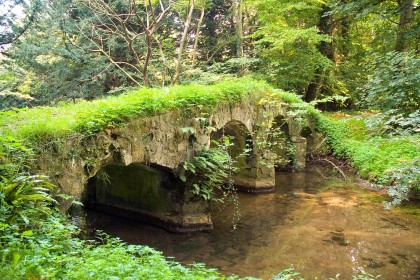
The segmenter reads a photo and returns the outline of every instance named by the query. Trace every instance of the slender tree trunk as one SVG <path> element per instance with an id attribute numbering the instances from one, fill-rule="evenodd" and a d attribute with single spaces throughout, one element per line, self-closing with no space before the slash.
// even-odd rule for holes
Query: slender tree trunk
<path id="1" fill-rule="evenodd" d="M 398 28 L 397 32 L 397 36 L 395 48 L 396 51 L 401 52 L 407 51 L 408 47 L 408 40 L 409 42 L 408 34 L 412 21 L 414 14 L 414 0 L 403 0 L 399 2 L 399 9 L 400 15 Z"/>
<path id="2" fill-rule="evenodd" d="M 235 24 L 236 34 L 236 57 L 239 58 L 243 58 L 244 54 L 243 37 L 243 1 L 241 0 L 233 0 L 233 15 Z M 242 76 L 244 71 L 243 65 L 242 64 L 239 71 L 239 75 Z"/>
<path id="3" fill-rule="evenodd" d="M 190 25 L 192 17 L 195 4 L 195 0 L 191 0 L 190 3 L 190 9 L 185 22 L 184 29 L 180 43 L 180 45 L 178 51 L 178 56 L 176 68 L 174 76 L 171 83 L 172 85 L 176 84 L 179 78 L 180 72 L 181 71 L 182 57 L 183 52 L 187 39 L 188 32 Z"/>
<path id="4" fill-rule="evenodd" d="M 323 77 L 326 74 L 323 69 L 317 69 L 315 75 L 315 80 L 308 85 L 304 99 L 307 103 L 316 99 L 318 95 L 320 90 L 323 86 Z M 318 26 L 319 29 L 322 34 L 331 35 L 332 33 L 332 15 L 330 15 L 330 7 L 324 4 L 320 13 L 320 18 Z M 331 42 L 322 41 L 319 45 L 318 48 L 321 54 L 329 59 L 333 62 L 334 54 L 333 47 Z"/>
<path id="5" fill-rule="evenodd" d="M 144 82 L 147 87 L 150 86 L 149 80 L 148 77 L 148 67 L 150 60 L 152 49 L 151 43 L 152 45 L 151 39 L 149 34 L 146 34 L 146 42 L 147 50 L 143 67 L 142 75 L 143 75 Z"/>
<path id="6" fill-rule="evenodd" d="M 242 0 L 236 0 L 237 2 L 236 24 L 237 34 L 237 57 L 239 58 L 243 57 L 244 53 L 243 38 L 243 4 Z"/>
<path id="7" fill-rule="evenodd" d="M 194 44 L 192 54 L 192 60 L 191 64 L 192 68 L 194 68 L 196 63 L 196 59 L 198 47 L 199 40 L 201 28 L 202 26 L 205 14 L 205 9 L 206 3 L 204 0 L 202 5 L 200 17 L 198 22 L 195 37 Z"/>

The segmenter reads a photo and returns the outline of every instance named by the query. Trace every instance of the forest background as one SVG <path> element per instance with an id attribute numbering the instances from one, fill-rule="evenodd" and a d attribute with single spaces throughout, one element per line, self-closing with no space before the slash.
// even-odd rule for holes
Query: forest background
<path id="1" fill-rule="evenodd" d="M 275 87 L 299 94 L 306 101 L 323 101 L 321 108 L 335 109 L 338 105 L 350 108 L 374 108 L 397 114 L 410 115 L 419 108 L 419 49 L 420 37 L 419 0 L 307 0 L 303 1 L 263 0 L 143 0 L 56 0 L 52 1 L 32 0 L 0 0 L 0 39 L 1 55 L 0 76 L 1 108 L 20 107 L 53 104 L 64 101 L 96 98 L 120 93 L 131 87 L 165 87 L 172 84 L 211 83 L 235 76 L 249 75 L 267 81 Z"/>

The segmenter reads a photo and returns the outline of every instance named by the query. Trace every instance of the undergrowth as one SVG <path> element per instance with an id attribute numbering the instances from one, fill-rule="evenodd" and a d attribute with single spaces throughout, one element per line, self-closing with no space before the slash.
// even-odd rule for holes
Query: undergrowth
<path id="1" fill-rule="evenodd" d="M 328 135 L 328 143 L 331 147 L 335 156 L 342 158 L 347 159 L 350 164 L 355 167 L 359 175 L 369 180 L 379 187 L 386 187 L 389 193 L 393 199 L 392 204 L 399 204 L 404 200 L 408 198 L 410 191 L 420 191 L 420 169 L 419 165 L 420 153 L 420 138 L 417 134 L 387 136 L 378 134 L 378 128 L 373 129 L 367 126 L 367 122 L 370 118 L 368 114 L 362 115 L 331 114 L 327 116 L 320 116 L 319 121 L 319 129 Z"/>

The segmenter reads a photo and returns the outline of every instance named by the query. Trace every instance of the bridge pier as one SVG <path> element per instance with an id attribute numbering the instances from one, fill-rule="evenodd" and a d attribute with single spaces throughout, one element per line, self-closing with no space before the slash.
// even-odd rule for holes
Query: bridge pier
<path id="1" fill-rule="evenodd" d="M 235 187 L 240 191 L 252 193 L 258 193 L 273 192 L 275 185 L 275 174 L 273 154 L 269 153 L 270 154 L 258 155 L 254 155 L 253 161 L 250 165 L 252 167 L 241 169 L 233 178 Z"/>
<path id="2" fill-rule="evenodd" d="M 302 170 L 305 168 L 306 164 L 307 141 L 307 139 L 303 137 L 299 136 L 291 136 L 291 141 L 295 149 L 295 156 L 294 154 L 295 159 L 294 168 L 297 170 Z"/>

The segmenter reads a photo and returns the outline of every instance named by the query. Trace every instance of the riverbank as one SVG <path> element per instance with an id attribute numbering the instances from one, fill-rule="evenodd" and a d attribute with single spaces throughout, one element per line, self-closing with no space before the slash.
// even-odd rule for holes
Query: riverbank
<path id="1" fill-rule="evenodd" d="M 339 112 L 337 113 L 329 113 L 319 116 L 319 129 L 327 135 L 327 142 L 330 148 L 326 153 L 331 153 L 338 158 L 346 160 L 350 165 L 354 167 L 358 175 L 367 180 L 378 189 L 386 189 L 393 200 L 387 206 L 397 205 L 420 191 L 420 137 L 418 133 L 411 133 L 395 135 L 384 134 L 381 130 L 383 129 L 378 120 L 378 115 L 367 112 Z"/>

